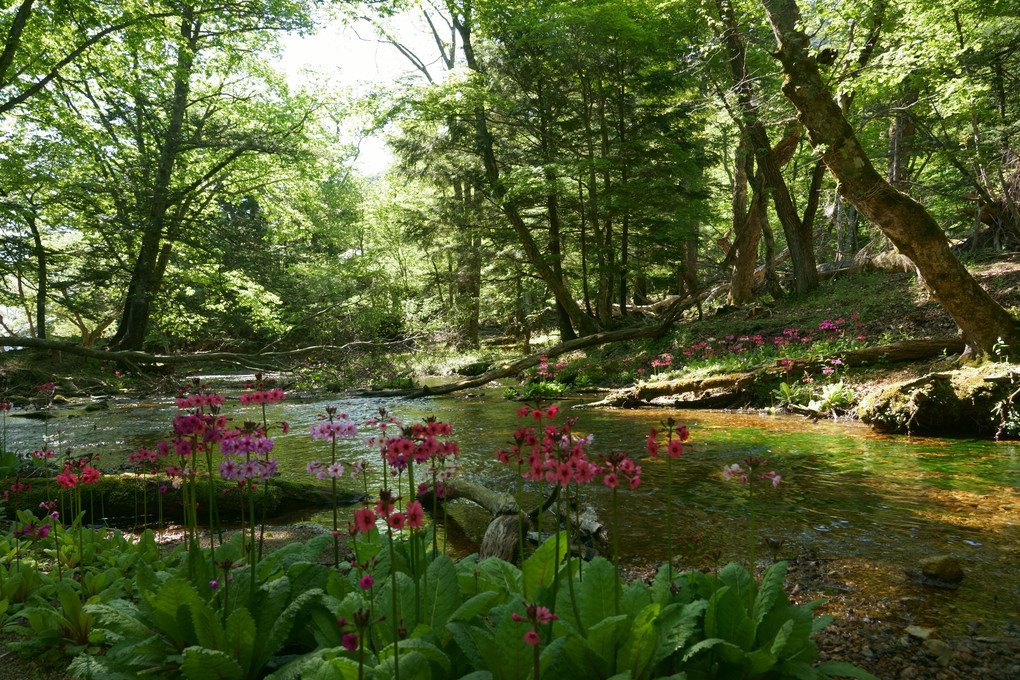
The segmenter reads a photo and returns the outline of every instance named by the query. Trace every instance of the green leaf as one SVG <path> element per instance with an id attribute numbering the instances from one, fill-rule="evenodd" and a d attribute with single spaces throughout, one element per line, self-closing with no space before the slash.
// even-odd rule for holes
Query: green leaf
<path id="1" fill-rule="evenodd" d="M 783 584 L 787 570 L 787 564 L 784 560 L 770 566 L 764 574 L 761 580 L 761 584 L 754 603 L 754 620 L 759 623 L 763 620 L 777 602 L 787 602 L 783 588 Z"/>
<path id="2" fill-rule="evenodd" d="M 212 650 L 201 647 L 187 647 L 183 653 L 183 662 L 181 666 L 181 674 L 190 680 L 241 680 L 244 675 L 242 668 L 224 652 L 217 650 Z"/>
<path id="3" fill-rule="evenodd" d="M 399 663 L 400 679 L 405 680 L 431 680 L 432 676 L 428 661 L 419 653 L 413 651 L 407 654 L 400 653 L 398 661 L 391 655 L 374 668 L 375 680 L 388 680 L 395 677 L 395 663 Z"/>
<path id="4" fill-rule="evenodd" d="M 742 565 L 735 563 L 730 563 L 723 567 L 719 574 L 719 579 L 722 583 L 736 591 L 737 599 L 745 609 L 751 606 L 754 595 L 755 584 L 749 572 Z"/>
<path id="5" fill-rule="evenodd" d="M 495 654 L 493 649 L 494 641 L 491 635 L 487 635 L 486 631 L 459 621 L 452 621 L 446 624 L 446 628 L 452 635 L 454 641 L 461 652 L 465 656 L 472 668 L 479 669 L 486 669 L 486 657 L 491 655 L 495 659 Z"/>
<path id="6" fill-rule="evenodd" d="M 849 663 L 836 661 L 827 661 L 817 666 L 816 670 L 825 676 L 830 677 L 846 677 L 855 678 L 861 680 L 880 680 L 877 677 Z"/>
<path id="7" fill-rule="evenodd" d="M 424 623 L 434 629 L 441 629 L 454 613 L 461 608 L 461 596 L 455 566 L 448 555 L 440 555 L 427 567 L 425 582 L 425 596 Z"/>
<path id="8" fill-rule="evenodd" d="M 485 591 L 470 598 L 459 606 L 450 616 L 448 620 L 453 621 L 465 621 L 469 620 L 480 613 L 492 607 L 501 597 L 498 592 L 490 591 Z"/>
<path id="9" fill-rule="evenodd" d="M 251 658 L 254 653 L 254 649 L 256 638 L 256 628 L 254 619 L 246 608 L 237 608 L 228 616 L 225 628 L 226 650 L 236 650 L 235 658 L 240 661 Z"/>
<path id="10" fill-rule="evenodd" d="M 403 658 L 405 649 L 419 653 L 430 662 L 436 664 L 442 668 L 445 674 L 449 674 L 451 667 L 451 662 L 447 655 L 437 647 L 429 642 L 421 638 L 412 638 L 399 641 L 399 645 L 401 656 Z M 393 646 L 386 649 L 392 654 Z M 380 656 L 385 656 L 385 652 Z"/>
<path id="11" fill-rule="evenodd" d="M 715 593 L 709 601 L 709 605 L 705 614 L 705 636 L 712 638 L 721 638 L 733 644 L 746 651 L 750 651 L 754 645 L 756 625 L 746 614 L 746 608 L 737 591 L 730 586 L 726 586 Z"/>
<path id="12" fill-rule="evenodd" d="M 528 596 L 533 598 L 540 585 L 551 584 L 555 573 L 566 554 L 568 546 L 566 532 L 559 532 L 545 541 L 524 563 L 523 568 L 524 591 Z M 560 547 L 557 553 L 557 542 Z"/>
<path id="13" fill-rule="evenodd" d="M 486 576 L 491 583 L 508 593 L 521 593 L 521 572 L 514 565 L 497 558 L 490 558 L 478 564 L 477 569 Z"/>
<path id="14" fill-rule="evenodd" d="M 616 584 L 618 576 L 615 568 L 609 561 L 602 558 L 595 558 L 583 570 L 583 580 L 575 588 L 580 616 L 585 628 L 590 628 L 602 620 L 615 615 L 614 606 Z M 562 617 L 569 618 L 573 617 L 572 608 L 556 612 Z"/>
<path id="15" fill-rule="evenodd" d="M 661 609 L 659 604 L 649 604 L 634 620 L 617 657 L 616 669 L 621 672 L 628 672 L 635 678 L 640 678 L 644 676 L 651 660 L 654 656 L 659 637 L 656 627 L 656 619 Z"/>

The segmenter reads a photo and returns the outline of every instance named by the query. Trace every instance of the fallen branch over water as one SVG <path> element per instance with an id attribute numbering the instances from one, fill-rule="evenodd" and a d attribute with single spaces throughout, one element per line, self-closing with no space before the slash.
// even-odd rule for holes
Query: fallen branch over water
<path id="1" fill-rule="evenodd" d="M 334 353 L 345 352 L 360 346 L 385 346 L 395 344 L 364 341 L 356 341 L 341 346 L 321 345 L 282 351 L 247 353 L 221 352 L 203 352 L 184 354 L 154 354 L 133 350 L 112 351 L 87 347 L 71 342 L 33 338 L 8 336 L 0 338 L 0 347 L 21 347 L 62 352 L 105 361 L 110 361 L 133 368 L 137 365 L 183 365 L 209 363 L 230 365 L 258 369 L 269 369 L 280 363 L 315 353 Z"/>

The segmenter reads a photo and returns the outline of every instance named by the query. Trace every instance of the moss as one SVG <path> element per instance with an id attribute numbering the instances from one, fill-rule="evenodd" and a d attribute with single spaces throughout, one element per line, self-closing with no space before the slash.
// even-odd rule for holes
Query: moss
<path id="1" fill-rule="evenodd" d="M 929 374 L 921 378 L 892 385 L 871 398 L 857 410 L 859 417 L 878 429 L 897 432 L 953 434 L 1010 435 L 1011 427 L 1003 427 L 1015 415 L 1011 397 L 1016 389 L 1014 372 L 1016 367 L 1008 364 L 987 363 L 979 366 Z"/>
<path id="2" fill-rule="evenodd" d="M 101 476 L 96 484 L 83 487 L 82 506 L 86 514 L 85 522 L 93 524 L 109 523 L 122 525 L 136 521 L 143 511 L 146 496 L 150 522 L 156 518 L 160 486 L 164 486 L 166 482 L 129 473 Z M 331 488 L 313 483 L 274 479 L 271 484 L 260 486 L 256 491 L 255 503 L 257 512 L 261 513 L 264 506 L 268 517 L 304 509 L 328 507 L 332 504 Z M 19 494 L 17 504 L 19 509 L 35 511 L 38 516 L 40 503 L 60 498 L 63 507 L 68 507 L 71 492 L 61 489 L 51 478 L 48 492 L 45 478 L 23 479 L 33 487 Z M 235 483 L 215 479 L 213 489 L 219 514 L 222 519 L 230 521 L 239 518 L 243 501 L 247 512 L 247 499 L 238 492 Z M 183 509 L 181 491 L 167 484 L 162 499 L 164 520 L 181 521 Z M 196 480 L 196 493 L 199 504 L 199 522 L 207 515 L 208 481 Z M 341 489 L 338 499 L 340 503 L 347 504 L 360 500 L 360 494 Z M 9 518 L 14 516 L 14 498 L 4 506 L 0 506 L 0 514 Z M 11 480 L 0 481 L 4 488 L 9 487 Z"/>

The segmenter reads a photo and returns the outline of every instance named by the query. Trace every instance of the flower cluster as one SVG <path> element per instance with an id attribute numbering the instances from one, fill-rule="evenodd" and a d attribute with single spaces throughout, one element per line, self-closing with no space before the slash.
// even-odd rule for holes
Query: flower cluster
<path id="1" fill-rule="evenodd" d="M 769 460 L 750 455 L 744 458 L 744 467 L 735 463 L 723 468 L 723 478 L 728 481 L 738 478 L 741 483 L 746 484 L 750 483 L 755 480 L 766 481 L 770 481 L 774 487 L 778 487 L 781 481 L 782 476 L 773 471 L 758 474 L 757 470 L 767 465 Z"/>
<path id="2" fill-rule="evenodd" d="M 538 645 L 540 640 L 537 631 L 537 626 L 542 625 L 547 625 L 559 617 L 555 614 L 551 613 L 548 608 L 533 603 L 529 604 L 522 601 L 526 608 L 526 616 L 521 616 L 515 612 L 511 613 L 511 619 L 516 622 L 530 622 L 532 626 L 531 630 L 524 634 L 524 641 L 530 645 Z"/>
<path id="3" fill-rule="evenodd" d="M 253 404 L 257 405 L 266 404 L 272 404 L 280 402 L 285 399 L 285 393 L 280 387 L 265 391 L 258 391 L 250 393 L 245 393 L 240 395 L 240 404 L 247 405 Z"/>
<path id="4" fill-rule="evenodd" d="M 637 489 L 640 485 L 641 466 L 636 465 L 632 459 L 622 452 L 613 452 L 609 454 L 601 456 L 602 464 L 597 467 L 597 474 L 602 474 L 602 482 L 607 488 L 614 489 L 618 487 L 621 477 L 627 480 L 631 489 Z"/>
<path id="5" fill-rule="evenodd" d="M 338 438 L 350 438 L 357 435 L 357 425 L 352 421 L 348 420 L 347 414 L 341 414 L 335 420 L 331 418 L 310 426 L 310 433 L 313 439 L 318 439 L 330 441 L 334 441 Z"/>
<path id="6" fill-rule="evenodd" d="M 79 485 L 85 485 L 97 483 L 100 476 L 100 471 L 91 464 L 93 461 L 91 456 L 65 463 L 62 473 L 56 476 L 57 483 L 63 488 L 71 489 Z"/>
<path id="7" fill-rule="evenodd" d="M 12 406 L 11 402 L 7 400 L 2 400 L 4 401 L 0 401 L 0 411 L 7 411 L 11 410 Z"/>
<path id="8" fill-rule="evenodd" d="M 657 437 L 665 431 L 667 437 L 666 446 L 666 453 L 672 458 L 677 458 L 685 452 L 684 442 L 688 440 L 690 436 L 688 429 L 683 425 L 678 426 L 672 418 L 668 418 L 663 424 L 663 429 L 650 428 L 646 444 L 647 453 L 652 457 L 659 457 L 660 447 Z"/>
<path id="9" fill-rule="evenodd" d="M 217 394 L 207 394 L 199 393 L 186 397 L 178 397 L 176 400 L 176 407 L 183 410 L 189 409 L 210 407 L 214 409 L 223 405 L 225 401 L 225 397 Z"/>

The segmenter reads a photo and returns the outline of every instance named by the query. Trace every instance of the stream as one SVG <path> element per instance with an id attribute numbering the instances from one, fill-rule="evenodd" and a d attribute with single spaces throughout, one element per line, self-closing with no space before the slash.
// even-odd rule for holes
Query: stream
<path id="1" fill-rule="evenodd" d="M 1017 620 L 1020 603 L 1020 443 L 965 439 L 937 439 L 876 434 L 862 424 L 732 412 L 651 410 L 573 411 L 565 407 L 560 416 L 578 417 L 575 432 L 595 435 L 590 452 L 628 451 L 642 457 L 642 485 L 636 490 L 620 488 L 621 564 L 632 573 L 641 574 L 666 558 L 667 460 L 646 458 L 645 441 L 648 431 L 670 415 L 690 429 L 692 448 L 673 464 L 673 523 L 675 536 L 700 536 L 698 567 L 712 568 L 704 553 L 719 550 L 722 562 L 747 559 L 749 536 L 747 489 L 737 481 L 723 481 L 722 468 L 751 454 L 765 458 L 783 480 L 777 489 L 757 487 L 754 502 L 760 564 L 772 558 L 763 543 L 765 537 L 784 541 L 778 557 L 788 560 L 804 554 L 832 567 L 832 577 L 819 585 L 823 593 L 859 592 L 882 598 L 904 622 L 958 628 L 976 620 L 995 625 Z M 503 400 L 499 388 L 473 394 L 413 400 L 288 395 L 286 401 L 266 408 L 270 422 L 289 421 L 291 433 L 275 437 L 281 475 L 294 479 L 306 478 L 305 464 L 311 459 L 329 459 L 329 444 L 312 440 L 307 431 L 327 406 L 335 406 L 360 425 L 384 406 L 407 424 L 431 415 L 451 424 L 461 451 L 458 473 L 501 492 L 514 490 L 515 472 L 496 462 L 493 451 L 510 443 L 519 404 Z M 7 420 L 8 448 L 25 453 L 40 448 L 72 447 L 74 455 L 99 454 L 102 470 L 126 469 L 126 456 L 141 447 L 152 447 L 168 434 L 171 419 L 178 412 L 169 398 L 147 403 L 114 400 L 108 410 L 84 412 L 84 404 L 58 408 L 48 421 L 25 418 L 12 411 Z M 957 591 L 940 590 L 915 584 L 904 575 L 922 557 L 952 553 L 962 561 L 967 577 Z M 447 551 L 459 556 L 474 551 L 488 521 L 486 513 L 469 502 L 451 502 Z M 338 458 L 348 464 L 360 458 L 377 467 L 377 454 L 358 438 L 338 441 Z M 582 490 L 583 500 L 594 505 L 611 530 L 611 491 L 590 484 Z M 260 408 L 228 400 L 225 412 L 237 421 L 261 419 Z M 285 519 L 332 524 L 330 510 Z M 343 484 L 356 491 L 361 485 L 345 477 Z M 537 486 L 527 485 L 532 503 L 537 499 Z M 344 527 L 353 510 L 345 508 Z M 222 393 L 237 394 L 236 384 Z"/>

